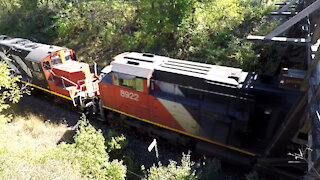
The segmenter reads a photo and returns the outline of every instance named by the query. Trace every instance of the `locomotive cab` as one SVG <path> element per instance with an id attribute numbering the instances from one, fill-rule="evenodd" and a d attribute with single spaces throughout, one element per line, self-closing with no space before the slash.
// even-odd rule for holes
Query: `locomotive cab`
<path id="1" fill-rule="evenodd" d="M 114 58 L 115 60 L 101 72 L 105 74 L 101 81 L 99 85 L 101 89 L 105 89 L 102 91 L 100 91 L 102 101 L 104 106 L 107 107 L 118 110 L 125 113 L 134 115 L 137 117 L 145 119 L 150 119 L 151 115 L 150 109 L 149 96 L 150 79 L 153 72 L 152 63 L 143 61 L 139 61 L 135 59 L 126 58 L 122 58 L 119 61 L 119 57 L 129 53 L 124 53 Z"/>
<path id="2" fill-rule="evenodd" d="M 25 39 L 17 38 L 13 38 L 2 35 L 0 38 L 0 59 L 4 60 L 13 70 L 17 74 L 22 75 L 22 82 L 28 83 L 30 85 L 40 89 L 73 101 L 74 105 L 83 105 L 83 99 L 92 98 L 98 94 L 97 83 L 95 81 L 98 77 L 90 72 L 89 64 L 87 64 L 76 61 L 75 51 L 73 50 L 57 46 L 36 43 Z"/>

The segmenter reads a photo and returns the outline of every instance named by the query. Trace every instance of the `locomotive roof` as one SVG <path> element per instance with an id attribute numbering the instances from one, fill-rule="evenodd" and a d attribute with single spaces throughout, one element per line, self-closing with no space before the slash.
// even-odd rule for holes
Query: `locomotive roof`
<path id="1" fill-rule="evenodd" d="M 162 62 L 162 58 L 166 58 L 159 56 L 155 56 L 151 54 L 145 54 L 141 53 L 131 52 L 130 53 L 126 52 L 119 55 L 114 58 L 115 61 L 112 62 L 112 66 L 111 70 L 114 72 L 118 72 L 136 76 L 139 77 L 146 78 L 150 78 L 156 66 L 157 66 Z"/>
<path id="2" fill-rule="evenodd" d="M 12 38 L 8 36 L 2 35 L 0 35 L 0 45 L 3 45 L 13 49 L 17 51 L 21 50 L 29 52 L 27 56 L 25 58 L 26 60 L 33 61 L 38 63 L 42 61 L 42 60 L 53 52 L 61 50 L 66 48 L 61 47 L 57 46 L 49 45 L 38 43 L 33 42 L 29 40 L 20 38 Z"/>
<path id="3" fill-rule="evenodd" d="M 248 73 L 247 72 L 243 72 L 242 69 L 223 66 L 212 65 L 201 63 L 200 63 L 189 61 L 173 59 L 167 58 L 169 59 L 164 60 L 160 65 L 155 68 L 157 71 L 161 71 L 179 74 L 200 78 L 209 81 L 222 83 L 232 85 L 236 85 L 236 86 L 243 82 L 246 78 Z"/>
<path id="4" fill-rule="evenodd" d="M 119 72 L 146 78 L 151 77 L 154 71 L 161 72 L 167 72 L 172 73 L 199 78 L 206 80 L 206 81 L 215 82 L 237 86 L 245 81 L 248 73 L 241 70 L 243 69 L 221 66 L 207 64 L 189 61 L 174 59 L 162 56 L 132 52 L 128 53 L 128 52 L 119 55 L 115 57 L 112 66 L 112 71 Z"/>

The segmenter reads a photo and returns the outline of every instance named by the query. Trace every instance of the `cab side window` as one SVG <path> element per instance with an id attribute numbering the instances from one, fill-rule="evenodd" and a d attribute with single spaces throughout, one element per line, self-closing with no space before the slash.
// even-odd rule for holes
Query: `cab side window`
<path id="1" fill-rule="evenodd" d="M 38 63 L 34 62 L 31 62 L 33 70 L 37 72 L 40 72 L 40 68 Z"/>
<path id="2" fill-rule="evenodd" d="M 55 56 L 51 56 L 51 61 L 53 65 L 61 64 L 62 63 L 61 59 L 59 55 L 53 55 Z"/>
<path id="3" fill-rule="evenodd" d="M 51 70 L 51 66 L 49 61 L 45 61 L 44 63 L 43 61 L 43 66 L 45 70 Z"/>
<path id="4" fill-rule="evenodd" d="M 121 73 L 115 73 L 114 71 L 113 76 L 113 84 L 116 85 L 121 86 L 132 89 L 142 92 L 143 92 L 143 79 L 138 77 Z"/>
<path id="5" fill-rule="evenodd" d="M 67 61 L 72 60 L 72 59 L 70 51 L 64 51 L 65 60 Z"/>

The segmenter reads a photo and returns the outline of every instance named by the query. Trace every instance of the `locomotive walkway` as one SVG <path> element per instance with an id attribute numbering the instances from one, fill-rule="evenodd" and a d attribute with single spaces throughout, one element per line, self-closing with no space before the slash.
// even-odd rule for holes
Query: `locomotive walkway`
<path id="1" fill-rule="evenodd" d="M 272 144 L 267 152 L 267 154 L 281 146 L 284 142 L 289 141 L 288 134 L 297 133 L 297 131 L 305 131 L 307 136 L 306 137 L 305 148 L 301 149 L 300 153 L 292 154 L 303 161 L 307 161 L 309 179 L 319 178 L 320 166 L 320 90 L 319 86 L 320 82 L 320 25 L 320 0 L 286 0 L 284 3 L 276 4 L 280 6 L 279 10 L 272 12 L 271 15 L 275 15 L 276 18 L 281 20 L 283 23 L 274 30 L 265 36 L 255 36 L 251 35 L 247 37 L 248 40 L 257 41 L 263 41 L 284 44 L 287 48 L 286 52 L 294 54 L 287 59 L 285 63 L 298 64 L 303 65 L 305 72 L 300 85 L 301 96 L 295 106 L 290 111 L 289 115 L 286 120 L 281 129 L 277 134 Z M 295 54 L 293 52 L 297 50 L 297 46 L 303 50 Z M 278 163 L 280 161 L 274 161 L 274 163 Z"/>

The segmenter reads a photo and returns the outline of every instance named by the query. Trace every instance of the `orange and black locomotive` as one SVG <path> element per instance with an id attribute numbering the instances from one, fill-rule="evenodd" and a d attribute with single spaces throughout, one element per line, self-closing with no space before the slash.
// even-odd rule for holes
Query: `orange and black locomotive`
<path id="1" fill-rule="evenodd" d="M 144 123 L 140 128 L 144 129 L 146 123 L 154 125 L 168 130 L 179 136 L 190 137 L 197 140 L 196 146 L 200 149 L 210 149 L 216 154 L 235 161 L 249 161 L 266 155 L 266 151 L 284 122 L 290 108 L 295 102 L 300 92 L 282 88 L 279 84 L 279 80 L 273 76 L 261 75 L 251 72 L 245 72 L 240 69 L 181 60 L 151 54 L 132 52 L 127 52 L 114 57 L 110 65 L 104 67 L 99 75 L 91 72 L 88 64 L 76 61 L 75 51 L 66 48 L 38 43 L 23 39 L 0 36 L 0 59 L 5 60 L 15 73 L 22 75 L 24 81 L 35 87 L 73 101 L 75 105 L 83 106 L 84 102 L 89 99 L 98 99 L 101 103 L 92 103 L 109 113 L 113 112 L 123 114 Z M 6 56 L 13 60 L 8 60 Z"/>

